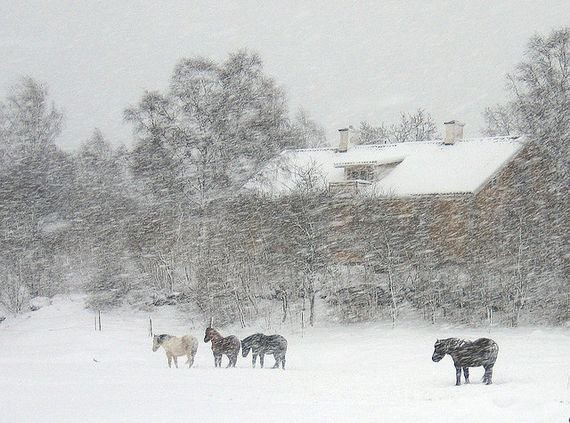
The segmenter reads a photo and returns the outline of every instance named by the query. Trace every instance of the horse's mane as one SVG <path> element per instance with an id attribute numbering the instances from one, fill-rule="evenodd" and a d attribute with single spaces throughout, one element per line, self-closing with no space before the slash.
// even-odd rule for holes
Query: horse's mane
<path id="1" fill-rule="evenodd" d="M 463 339 L 459 338 L 445 338 L 447 339 L 443 339 L 439 340 L 440 344 L 448 351 L 452 351 L 456 349 L 472 343 L 471 341 L 467 341 Z"/>
<path id="2" fill-rule="evenodd" d="M 253 341 L 258 340 L 265 336 L 264 334 L 260 333 L 256 333 L 245 338 L 241 341 L 242 345 L 243 348 L 243 346 L 247 346 Z"/>
<path id="3" fill-rule="evenodd" d="M 160 334 L 162 335 L 157 335 L 157 339 L 159 344 L 163 343 L 165 341 L 175 337 L 167 334 Z"/>
<path id="4" fill-rule="evenodd" d="M 208 327 L 207 329 L 206 327 L 206 334 L 211 338 L 223 338 L 223 337 L 219 331 L 212 327 Z"/>

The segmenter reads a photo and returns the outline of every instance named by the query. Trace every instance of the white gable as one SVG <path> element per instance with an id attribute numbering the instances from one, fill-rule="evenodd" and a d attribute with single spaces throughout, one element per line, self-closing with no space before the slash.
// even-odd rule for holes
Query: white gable
<path id="1" fill-rule="evenodd" d="M 344 166 L 367 164 L 377 165 L 391 164 L 396 166 L 383 177 L 369 185 L 368 189 L 380 194 L 399 197 L 404 196 L 430 194 L 475 193 L 480 189 L 505 165 L 514 157 L 524 144 L 524 137 L 499 137 L 464 140 L 451 145 L 446 145 L 441 141 L 429 141 L 381 145 L 351 146 L 347 152 L 337 152 L 337 148 L 286 150 L 268 164 L 246 187 L 276 194 L 282 194 L 295 188 L 302 181 L 312 177 L 312 182 L 324 186 L 332 183 L 345 181 Z"/>

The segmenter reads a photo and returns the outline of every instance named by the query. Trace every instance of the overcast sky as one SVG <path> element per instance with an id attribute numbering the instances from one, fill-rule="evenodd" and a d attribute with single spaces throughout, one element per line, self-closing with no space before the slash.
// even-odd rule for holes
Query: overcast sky
<path id="1" fill-rule="evenodd" d="M 228 53 L 244 47 L 258 52 L 264 61 L 265 69 L 286 91 L 292 112 L 302 105 L 326 129 L 329 139 L 336 144 L 336 129 L 350 124 L 357 126 L 362 119 L 373 123 L 397 121 L 400 111 L 412 112 L 420 107 L 431 113 L 438 123 L 451 119 L 464 120 L 466 136 L 477 136 L 482 123 L 481 114 L 485 107 L 504 100 L 505 76 L 522 57 L 527 39 L 535 33 L 548 34 L 553 29 L 570 24 L 570 0 L 383 1 L 323 1 L 213 0 L 148 1 L 0 0 L 0 89 L 2 98 L 21 75 L 28 75 L 48 84 L 52 100 L 66 113 L 66 126 L 59 144 L 72 148 L 87 139 L 95 127 L 99 127 L 111 142 L 131 145 L 131 126 L 122 123 L 122 110 L 139 100 L 145 90 L 165 90 L 175 64 L 180 58 L 200 55 L 223 61 Z"/>

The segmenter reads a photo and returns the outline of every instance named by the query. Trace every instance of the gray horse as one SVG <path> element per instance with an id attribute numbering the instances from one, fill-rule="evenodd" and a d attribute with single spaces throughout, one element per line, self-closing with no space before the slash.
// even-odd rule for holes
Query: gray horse
<path id="1" fill-rule="evenodd" d="M 256 333 L 246 338 L 241 341 L 243 358 L 247 356 L 250 350 L 252 351 L 252 366 L 255 367 L 258 354 L 259 356 L 262 369 L 264 365 L 264 354 L 273 354 L 275 361 L 273 368 L 279 368 L 279 364 L 281 363 L 282 369 L 285 369 L 285 357 L 287 350 L 287 341 L 282 335 L 270 335 L 268 336 L 261 333 Z"/>
<path id="2" fill-rule="evenodd" d="M 461 385 L 461 370 L 463 369 L 465 379 L 465 383 L 469 383 L 469 367 L 484 367 L 485 371 L 483 379 L 483 383 L 487 385 L 492 383 L 493 368 L 498 355 L 499 348 L 494 340 L 486 338 L 481 338 L 474 341 L 469 341 L 456 338 L 448 338 L 446 339 L 438 339 L 434 346 L 434 352 L 432 358 L 433 362 L 439 362 L 447 353 L 452 357 L 456 371 L 456 385 Z"/>

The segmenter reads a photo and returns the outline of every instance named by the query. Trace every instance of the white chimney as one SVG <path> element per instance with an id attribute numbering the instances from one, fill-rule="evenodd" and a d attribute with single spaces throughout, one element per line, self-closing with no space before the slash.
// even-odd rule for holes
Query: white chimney
<path id="1" fill-rule="evenodd" d="M 457 120 L 453 120 L 448 122 L 444 122 L 445 128 L 445 136 L 443 142 L 446 145 L 453 145 L 457 141 L 463 139 L 463 128 L 465 124 Z"/>
<path id="2" fill-rule="evenodd" d="M 340 140 L 338 150 L 336 151 L 341 152 L 345 152 L 348 150 L 349 136 L 349 128 L 341 128 L 343 129 L 339 129 L 340 136 Z"/>

